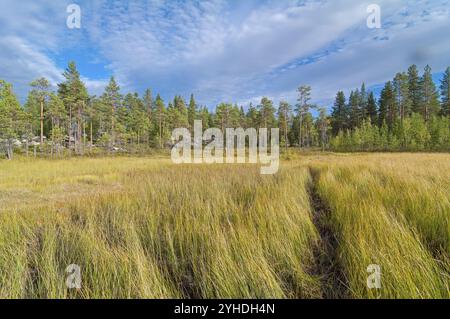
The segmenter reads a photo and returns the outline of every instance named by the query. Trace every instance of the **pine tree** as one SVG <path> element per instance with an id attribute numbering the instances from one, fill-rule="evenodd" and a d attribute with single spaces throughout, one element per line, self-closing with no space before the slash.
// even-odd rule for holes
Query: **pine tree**
<path id="1" fill-rule="evenodd" d="M 395 94 L 397 100 L 396 102 L 400 119 L 402 121 L 411 114 L 411 104 L 412 104 L 409 92 L 408 77 L 407 73 L 397 73 L 395 77 L 393 82 L 393 86 Z"/>
<path id="2" fill-rule="evenodd" d="M 372 125 L 376 124 L 378 120 L 377 113 L 377 105 L 376 100 L 374 96 L 373 92 L 370 92 L 368 97 L 367 108 L 367 115 Z"/>
<path id="3" fill-rule="evenodd" d="M 191 94 L 188 111 L 188 118 L 189 126 L 191 130 L 192 131 L 194 127 L 194 122 L 197 118 L 197 107 L 194 96 L 195 95 Z"/>
<path id="4" fill-rule="evenodd" d="M 188 114 L 188 112 L 185 101 L 181 96 L 175 96 L 173 103 L 173 107 L 175 108 L 177 116 L 176 115 L 177 119 L 176 122 L 177 122 L 176 126 L 177 128 L 181 128 L 181 127 L 185 128 L 189 127 Z"/>
<path id="5" fill-rule="evenodd" d="M 31 138 L 35 136 L 40 134 L 40 104 L 39 97 L 36 91 L 32 90 L 28 93 L 27 99 L 24 105 L 24 109 L 30 119 L 30 123 L 29 124 L 30 128 Z"/>
<path id="6" fill-rule="evenodd" d="M 385 84 L 380 96 L 379 124 L 382 125 L 385 121 L 388 127 L 388 128 L 392 128 L 396 119 L 397 111 L 396 103 L 395 99 L 395 95 L 391 80 Z"/>
<path id="7" fill-rule="evenodd" d="M 265 128 L 269 129 L 275 127 L 276 122 L 274 114 L 275 113 L 275 109 L 271 100 L 266 97 L 262 97 L 261 104 L 258 106 L 260 115 L 260 123 L 259 127 L 261 128 Z"/>
<path id="8" fill-rule="evenodd" d="M 157 123 L 158 129 L 158 133 L 159 145 L 161 149 L 163 146 L 163 132 L 165 117 L 166 112 L 164 102 L 158 93 L 155 103 L 156 109 L 156 114 L 155 119 Z"/>
<path id="9" fill-rule="evenodd" d="M 116 144 L 117 134 L 119 130 L 117 126 L 117 120 L 118 114 L 117 114 L 119 110 L 122 106 L 122 97 L 120 93 L 120 88 L 116 81 L 114 77 L 111 77 L 109 82 L 104 91 L 102 98 L 103 102 L 106 106 L 107 110 L 107 116 L 109 121 L 109 125 L 110 147 L 112 147 Z"/>
<path id="10" fill-rule="evenodd" d="M 94 96 L 90 96 L 87 103 L 86 108 L 85 115 L 86 113 L 86 120 L 88 121 L 89 125 L 89 147 L 91 153 L 94 145 L 94 121 L 98 121 L 99 115 L 97 111 L 96 104 L 98 103 L 98 99 Z"/>
<path id="11" fill-rule="evenodd" d="M 139 98 L 139 96 L 136 92 L 135 94 L 128 94 L 124 100 L 124 104 L 127 110 L 126 127 L 129 135 L 132 139 L 136 141 L 138 146 L 141 144 L 141 140 L 144 134 L 149 130 L 149 126 L 150 122 L 147 114 L 147 110 L 144 104 L 144 101 Z"/>
<path id="12" fill-rule="evenodd" d="M 150 138 L 152 127 L 151 123 L 153 122 L 154 104 L 152 96 L 152 93 L 150 89 L 147 89 L 144 94 L 143 100 L 145 111 L 146 109 L 146 115 L 148 120 L 149 126 L 148 124 L 147 140 L 147 144 L 151 143 L 150 142 Z"/>
<path id="13" fill-rule="evenodd" d="M 431 70 L 430 66 L 426 65 L 423 76 L 420 82 L 420 89 L 422 100 L 422 104 L 420 110 L 420 112 L 423 116 L 426 122 L 434 115 L 439 112 L 439 106 L 438 93 L 435 85 L 433 81 Z"/>
<path id="14" fill-rule="evenodd" d="M 239 126 L 242 128 L 247 128 L 246 125 L 246 116 L 243 106 L 241 106 L 239 110 Z"/>
<path id="15" fill-rule="evenodd" d="M 363 83 L 361 87 L 359 101 L 360 101 L 359 104 L 360 116 L 361 120 L 363 120 L 367 118 L 368 114 L 367 108 L 368 106 L 368 95 L 366 90 L 365 83 Z"/>
<path id="16" fill-rule="evenodd" d="M 88 96 L 87 90 L 84 84 L 81 80 L 80 75 L 76 67 L 75 62 L 70 62 L 67 68 L 63 74 L 65 81 L 62 83 L 58 84 L 58 93 L 68 112 L 68 123 L 69 145 L 69 149 L 71 146 L 71 139 L 73 136 L 75 143 L 75 148 L 76 152 L 81 153 L 82 151 L 81 145 L 82 129 L 82 118 L 83 112 Z M 73 131 L 73 123 L 74 113 L 75 115 L 76 132 Z"/>
<path id="17" fill-rule="evenodd" d="M 24 131 L 25 121 L 25 114 L 12 90 L 12 85 L 0 79 L 0 141 L 3 142 L 6 149 L 6 154 L 8 159 L 12 161 L 14 152 L 13 151 L 15 139 L 19 138 Z"/>
<path id="18" fill-rule="evenodd" d="M 298 95 L 296 109 L 297 114 L 299 122 L 299 147 L 301 148 L 303 145 L 303 138 L 302 134 L 303 128 L 303 122 L 304 118 L 309 111 L 312 107 L 310 103 L 309 103 L 311 99 L 311 88 L 310 86 L 302 85 L 297 89 Z"/>
<path id="19" fill-rule="evenodd" d="M 345 129 L 347 125 L 346 103 L 346 99 L 343 91 L 339 91 L 336 96 L 336 97 L 332 111 L 332 126 L 333 134 L 336 135 Z"/>
<path id="20" fill-rule="evenodd" d="M 250 103 L 250 105 L 246 115 L 246 127 L 249 128 L 258 128 L 259 118 L 260 117 L 259 114 L 258 110 L 254 107 L 252 103 Z"/>
<path id="21" fill-rule="evenodd" d="M 30 85 L 33 89 L 39 101 L 40 105 L 40 140 L 41 146 L 43 145 L 44 141 L 44 124 L 46 104 L 48 98 L 50 93 L 49 91 L 50 87 L 50 84 L 48 80 L 44 78 L 40 78 L 30 83 Z"/>
<path id="22" fill-rule="evenodd" d="M 440 87 L 441 93 L 441 115 L 444 116 L 450 116 L 450 67 L 448 67 L 445 72 L 443 78 L 442 78 Z"/>
<path id="23" fill-rule="evenodd" d="M 320 144 L 322 147 L 322 151 L 324 151 L 327 143 L 327 135 L 329 123 L 329 120 L 326 113 L 326 109 L 324 108 L 319 108 L 319 116 L 316 124 L 320 133 Z"/>
<path id="24" fill-rule="evenodd" d="M 48 109 L 47 113 L 51 120 L 51 137 L 52 141 L 51 150 L 52 155 L 56 147 L 59 155 L 59 150 L 63 142 L 64 136 L 64 128 L 62 124 L 66 117 L 66 113 L 63 101 L 54 93 L 50 93 L 49 98 Z"/>
<path id="25" fill-rule="evenodd" d="M 221 103 L 216 107 L 215 118 L 215 125 L 216 125 L 221 128 L 222 132 L 225 132 L 226 128 L 230 128 L 231 126 L 231 112 L 232 106 L 229 104 L 225 103 Z"/>
<path id="26" fill-rule="evenodd" d="M 418 113 L 420 112 L 421 102 L 420 80 L 418 72 L 417 67 L 416 65 L 413 65 L 408 68 L 408 81 L 409 95 L 409 99 L 411 104 L 411 108 L 412 112 Z"/>
<path id="27" fill-rule="evenodd" d="M 278 113 L 278 118 L 279 128 L 281 131 L 283 135 L 283 142 L 287 152 L 288 142 L 288 136 L 289 124 L 291 120 L 291 107 L 288 102 L 282 100 L 279 104 Z"/>
<path id="28" fill-rule="evenodd" d="M 351 92 L 349 100 L 349 107 L 348 107 L 350 111 L 349 118 L 349 128 L 352 129 L 359 127 L 362 117 L 360 106 L 360 94 L 358 90 Z"/>
<path id="29" fill-rule="evenodd" d="M 202 121 L 203 130 L 210 128 L 211 122 L 211 116 L 207 107 L 201 107 L 199 112 L 199 116 Z"/>

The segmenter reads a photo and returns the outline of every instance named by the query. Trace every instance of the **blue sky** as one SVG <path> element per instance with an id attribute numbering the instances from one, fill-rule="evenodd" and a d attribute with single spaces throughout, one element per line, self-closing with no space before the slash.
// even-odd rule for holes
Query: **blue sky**
<path id="1" fill-rule="evenodd" d="M 414 62 L 422 69 L 428 62 L 437 76 L 450 64 L 450 0 L 416 1 L 392 0 L 367 1 L 353 0 L 229 0 L 193 1 L 169 0 L 112 1 L 100 0 L 83 1 L 49 0 L 0 0 L 0 78 L 12 82 L 19 97 L 23 102 L 29 89 L 28 84 L 34 78 L 45 76 L 54 84 L 61 80 L 61 75 L 69 60 L 75 60 L 91 94 L 100 94 L 111 75 L 116 77 L 124 92 L 135 91 L 141 93 L 147 88 L 162 95 L 166 102 L 178 93 L 188 98 L 191 92 L 195 94 L 198 102 L 212 108 L 220 101 L 244 104 L 257 103 L 263 95 L 274 99 L 277 104 L 282 98 L 295 103 L 295 89 L 301 84 L 312 85 L 314 102 L 329 106 L 337 90 L 342 89 L 346 91 L 360 86 L 363 80 L 368 87 L 374 87 L 392 78 L 397 71 L 405 70 Z M 81 7 L 81 29 L 70 29 L 66 27 L 67 5 L 75 3 Z M 369 29 L 366 24 L 368 4 L 381 5 L 382 29 Z"/>

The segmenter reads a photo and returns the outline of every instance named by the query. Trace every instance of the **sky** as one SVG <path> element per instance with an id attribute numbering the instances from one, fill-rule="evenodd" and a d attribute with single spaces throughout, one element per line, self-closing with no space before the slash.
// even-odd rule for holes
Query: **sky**
<path id="1" fill-rule="evenodd" d="M 436 81 L 450 63 L 450 0 L 368 0 L 212 0 L 208 1 L 188 0 L 138 0 L 134 1 L 80 0 L 0 0 L 0 78 L 12 83 L 21 101 L 25 101 L 31 80 L 44 76 L 54 85 L 62 80 L 62 73 L 70 60 L 74 60 L 91 94 L 100 95 L 111 76 L 116 78 L 123 92 L 135 91 L 141 94 L 148 88 L 168 101 L 177 93 L 187 98 L 193 92 L 198 103 L 213 109 L 218 102 L 236 103 L 246 106 L 251 102 L 256 104 L 265 95 L 277 103 L 283 99 L 295 104 L 297 87 L 305 83 L 313 88 L 313 102 L 329 107 L 338 89 L 347 91 L 359 87 L 364 80 L 367 87 L 379 90 L 381 84 L 414 63 L 421 69 L 427 64 L 431 65 Z M 67 27 L 67 6 L 76 3 L 81 9 L 80 29 Z M 376 3 L 381 9 L 381 29 L 367 27 L 368 7 Z"/>

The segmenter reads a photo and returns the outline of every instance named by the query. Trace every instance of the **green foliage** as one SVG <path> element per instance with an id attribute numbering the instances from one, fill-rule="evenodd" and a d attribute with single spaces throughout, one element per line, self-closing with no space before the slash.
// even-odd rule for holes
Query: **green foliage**
<path id="1" fill-rule="evenodd" d="M 58 84 L 57 93 L 51 91 L 50 83 L 43 77 L 31 82 L 31 90 L 22 109 L 17 101 L 12 103 L 12 93 L 6 96 L 11 87 L 2 82 L 4 99 L 8 99 L 8 111 L 12 105 L 20 110 L 20 120 L 8 126 L 11 114 L 3 108 L 1 137 L 8 136 L 25 139 L 27 155 L 29 143 L 42 133 L 43 144 L 39 149 L 42 155 L 49 149 L 53 155 L 54 147 L 68 149 L 68 153 L 84 154 L 85 148 L 94 153 L 96 144 L 109 152 L 120 150 L 128 153 L 154 147 L 163 148 L 172 145 L 170 133 L 174 128 L 185 127 L 192 130 L 195 119 L 202 119 L 204 130 L 212 127 L 225 128 L 280 128 L 281 145 L 349 151 L 370 151 L 385 150 L 444 151 L 449 149 L 450 67 L 445 72 L 438 90 L 432 79 L 431 67 L 427 66 L 421 76 L 414 65 L 405 72 L 398 72 L 392 81 L 388 81 L 383 87 L 378 102 L 373 92 L 367 90 L 364 82 L 360 88 L 352 90 L 347 101 L 343 91 L 338 91 L 329 117 L 324 107 L 314 111 L 318 106 L 311 103 L 312 90 L 310 86 L 302 85 L 297 89 L 298 97 L 294 110 L 286 101 L 281 101 L 277 110 L 271 98 L 263 97 L 256 107 L 251 102 L 247 110 L 241 105 L 219 102 L 214 111 L 198 104 L 192 93 L 187 106 L 184 98 L 177 94 L 167 106 L 159 93 L 154 100 L 151 90 L 147 89 L 142 96 L 133 92 L 122 95 L 118 82 L 112 76 L 101 97 L 89 96 L 74 62 L 70 62 L 63 75 L 64 81 Z"/>
<path id="2" fill-rule="evenodd" d="M 332 150 L 337 151 L 450 151 L 450 140 L 449 119 L 445 117 L 433 116 L 427 123 L 420 114 L 414 113 L 409 117 L 404 119 L 403 121 L 397 120 L 391 130 L 385 121 L 381 127 L 371 124 L 370 120 L 363 121 L 362 125 L 354 130 L 340 131 L 338 135 L 331 140 L 330 145 Z"/>
<path id="3" fill-rule="evenodd" d="M 12 159 L 13 157 L 14 140 L 18 139 L 25 130 L 25 123 L 26 116 L 17 99 L 12 90 L 12 85 L 2 80 L 0 80 L 0 148 L 5 149 L 8 159 Z"/>

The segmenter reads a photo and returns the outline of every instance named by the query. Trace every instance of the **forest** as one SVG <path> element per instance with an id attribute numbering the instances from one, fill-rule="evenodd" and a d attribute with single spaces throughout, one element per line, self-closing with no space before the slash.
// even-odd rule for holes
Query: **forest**
<path id="1" fill-rule="evenodd" d="M 64 81 L 58 84 L 55 92 L 48 79 L 40 78 L 30 82 L 30 90 L 25 103 L 21 105 L 10 84 L 0 79 L 0 155 L 12 160 L 15 153 L 31 156 L 62 157 L 72 155 L 82 155 L 124 153 L 136 154 L 169 147 L 173 144 L 171 133 L 173 129 L 183 127 L 192 129 L 195 120 L 202 120 L 204 130 L 211 127 L 224 128 L 280 128 L 280 143 L 286 147 L 329 150 L 339 152 L 368 151 L 450 151 L 450 67 L 446 69 L 437 86 L 433 80 L 431 67 L 427 65 L 421 74 L 416 65 L 410 66 L 407 71 L 397 73 L 393 79 L 385 84 L 379 96 L 366 88 L 365 84 L 351 92 L 347 99 L 343 91 L 338 91 L 330 113 L 326 106 L 319 106 L 312 103 L 312 88 L 307 85 L 299 86 L 295 106 L 282 100 L 277 107 L 272 100 L 266 97 L 262 98 L 259 104 L 246 107 L 237 104 L 219 103 L 213 112 L 206 106 L 197 104 L 194 95 L 190 95 L 189 104 L 180 94 L 167 104 L 158 93 L 154 98 L 151 89 L 147 89 L 141 97 L 138 93 L 123 93 L 113 76 L 100 97 L 90 95 L 74 62 L 70 62 L 63 75 Z"/>

